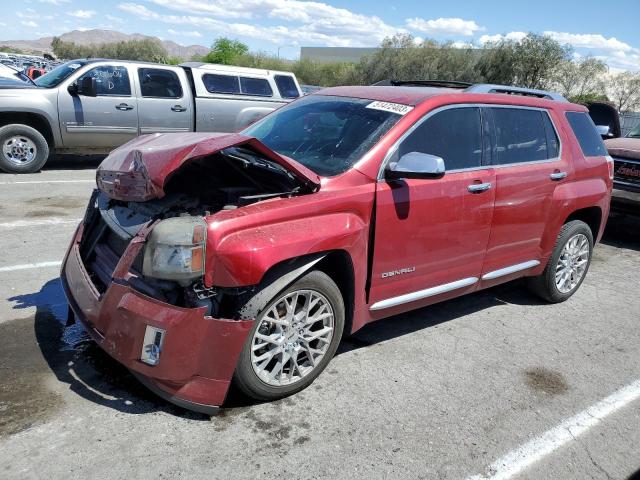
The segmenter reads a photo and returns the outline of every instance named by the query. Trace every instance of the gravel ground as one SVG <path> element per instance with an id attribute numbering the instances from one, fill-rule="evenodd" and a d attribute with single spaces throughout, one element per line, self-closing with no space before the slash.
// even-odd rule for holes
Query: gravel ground
<path id="1" fill-rule="evenodd" d="M 76 164 L 58 164 L 40 174 L 0 177 L 0 340 L 0 478 L 233 478 L 367 478 L 454 479 L 494 473 L 490 466 L 499 458 L 640 378 L 640 302 L 637 273 L 640 269 L 640 220 L 629 217 L 611 218 L 602 244 L 598 245 L 588 277 L 578 293 L 563 305 L 545 305 L 529 294 L 518 281 L 372 324 L 343 342 L 338 355 L 308 390 L 274 403 L 251 403 L 233 391 L 222 414 L 211 418 L 173 407 L 145 390 L 132 376 L 85 338 L 77 326 L 65 327 L 65 302 L 58 278 L 59 263 L 91 191 L 95 161 Z M 512 478 L 533 479 L 636 478 L 640 469 L 640 400 L 626 402 L 587 431 L 546 452 Z"/>

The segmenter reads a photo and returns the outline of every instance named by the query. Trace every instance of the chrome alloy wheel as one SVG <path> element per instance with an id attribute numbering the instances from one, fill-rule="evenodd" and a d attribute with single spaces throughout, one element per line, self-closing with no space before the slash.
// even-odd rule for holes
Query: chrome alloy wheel
<path id="1" fill-rule="evenodd" d="M 566 243 L 562 250 L 556 266 L 555 275 L 555 281 L 558 291 L 562 293 L 567 293 L 572 291 L 580 282 L 585 273 L 589 260 L 590 250 L 589 241 L 584 234 L 579 233 L 571 237 Z"/>
<path id="2" fill-rule="evenodd" d="M 26 163 L 29 163 L 35 159 L 37 155 L 37 148 L 34 142 L 28 137 L 21 135 L 17 135 L 6 139 L 2 147 L 3 154 L 7 161 L 17 165 L 22 165 Z"/>
<path id="3" fill-rule="evenodd" d="M 252 340 L 251 349 L 251 363 L 254 371 L 260 380 L 271 386 L 281 386 L 294 384 L 314 370 L 326 353 L 332 341 L 334 330 L 334 313 L 330 303 L 322 294 L 312 290 L 298 290 L 286 294 L 277 300 L 264 314 Z"/>

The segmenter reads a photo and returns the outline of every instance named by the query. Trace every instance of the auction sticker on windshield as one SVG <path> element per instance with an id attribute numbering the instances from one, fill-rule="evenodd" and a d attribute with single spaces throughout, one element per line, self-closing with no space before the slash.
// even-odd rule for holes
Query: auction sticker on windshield
<path id="1" fill-rule="evenodd" d="M 375 101 L 365 106 L 367 108 L 385 111 L 394 113 L 404 115 L 411 111 L 414 107 L 406 105 L 396 103 L 379 101 Z"/>

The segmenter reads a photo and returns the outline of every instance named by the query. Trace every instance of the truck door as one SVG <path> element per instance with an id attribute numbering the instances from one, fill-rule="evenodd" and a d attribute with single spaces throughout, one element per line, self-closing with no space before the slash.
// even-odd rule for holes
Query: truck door
<path id="1" fill-rule="evenodd" d="M 184 70 L 159 67 L 137 67 L 137 86 L 139 97 L 138 109 L 139 127 L 141 134 L 165 132 L 187 132 L 193 130 L 193 97 Z"/>
<path id="2" fill-rule="evenodd" d="M 447 107 L 427 115 L 423 121 L 400 142 L 390 161 L 412 152 L 432 154 L 444 158 L 446 173 L 441 178 L 431 179 L 379 180 L 376 197 L 374 251 L 371 277 L 370 310 L 373 316 L 397 313 L 477 289 L 490 232 L 494 201 L 495 170 L 486 164 L 490 151 L 489 143 L 484 134 L 481 109 L 475 106 L 460 106 L 455 108 Z"/>
<path id="3" fill-rule="evenodd" d="M 59 117 L 64 146 L 68 148 L 81 147 L 85 148 L 110 149 L 127 142 L 138 134 L 138 120 L 137 101 L 131 85 L 131 71 L 125 63 L 102 64 L 89 69 L 77 78 L 62 85 L 58 94 Z M 70 83 L 80 83 L 85 76 L 95 77 L 97 86 L 97 97 L 73 95 L 66 89 Z"/>

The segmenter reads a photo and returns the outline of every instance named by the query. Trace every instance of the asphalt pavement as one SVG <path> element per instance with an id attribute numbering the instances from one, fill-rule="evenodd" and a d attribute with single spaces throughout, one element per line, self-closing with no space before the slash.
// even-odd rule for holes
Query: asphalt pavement
<path id="1" fill-rule="evenodd" d="M 525 478 L 530 479 L 631 479 L 640 477 L 640 219 L 617 217 L 610 219 L 603 242 L 597 246 L 591 268 L 580 290 L 564 304 L 546 305 L 527 292 L 520 280 L 369 325 L 345 342 L 326 370 L 306 391 L 273 403 L 254 403 L 233 391 L 223 412 L 212 418 L 173 407 L 144 389 L 130 374 L 89 341 L 78 326 L 65 327 L 66 306 L 59 280 L 59 264 L 93 187 L 95 160 L 57 164 L 36 175 L 0 175 L 0 459 L 0 479 L 53 478 L 93 478 L 322 479 L 326 478 L 411 479 Z"/>

